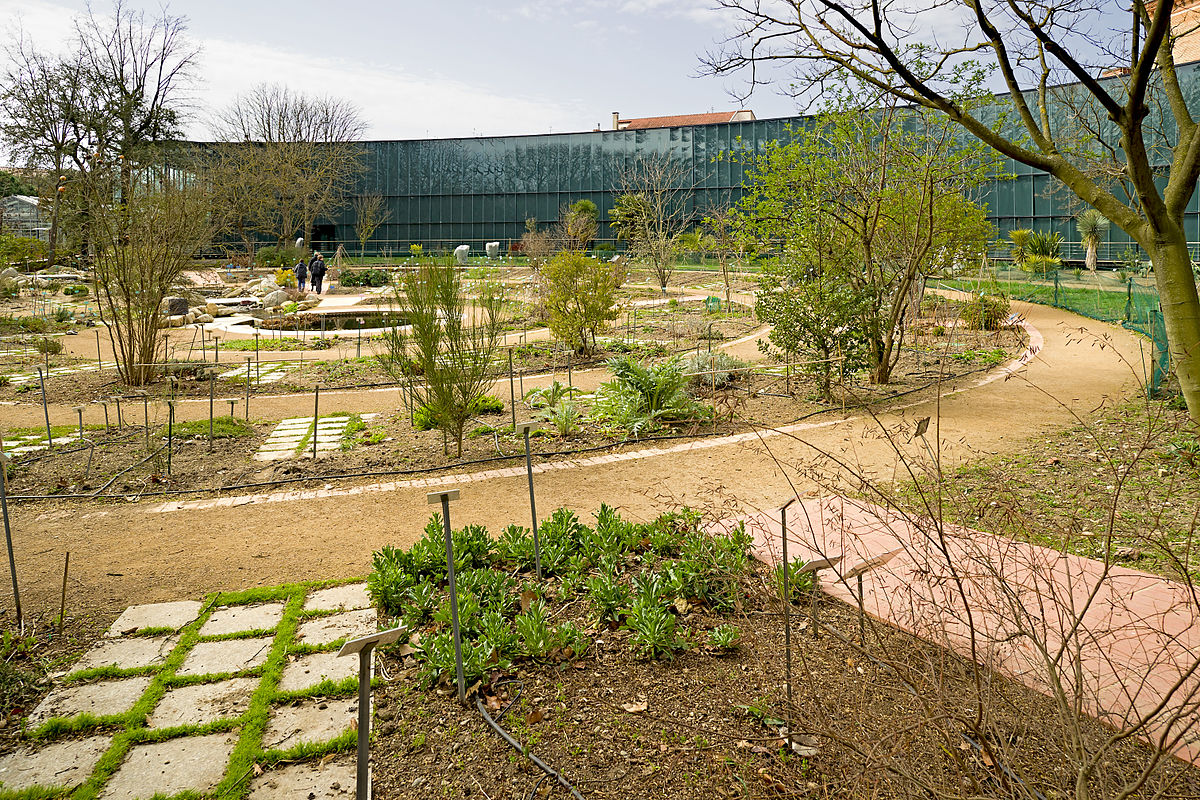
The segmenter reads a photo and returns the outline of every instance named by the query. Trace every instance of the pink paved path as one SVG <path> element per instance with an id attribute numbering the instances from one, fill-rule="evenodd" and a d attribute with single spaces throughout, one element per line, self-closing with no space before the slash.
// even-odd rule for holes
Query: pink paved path
<path id="1" fill-rule="evenodd" d="M 1078 698 L 1085 712 L 1120 730 L 1146 722 L 1142 737 L 1186 760 L 1200 765 L 1200 604 L 1195 588 L 1153 575 L 954 526 L 941 527 L 869 504 L 839 497 L 809 498 L 788 507 L 788 558 L 794 561 L 841 557 L 840 564 L 820 572 L 822 591 L 851 605 L 859 605 L 857 580 L 844 578 L 869 560 L 891 558 L 863 575 L 863 606 L 869 615 L 990 666 L 1036 690 L 1055 696 L 1050 676 L 1057 674 L 1062 698 Z M 781 561 L 779 510 L 719 523 L 726 527 L 744 520 L 759 558 L 772 565 Z"/>

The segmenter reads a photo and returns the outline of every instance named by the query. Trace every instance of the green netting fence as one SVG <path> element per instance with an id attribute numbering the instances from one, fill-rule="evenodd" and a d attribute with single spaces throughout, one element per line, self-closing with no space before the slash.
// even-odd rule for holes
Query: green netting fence
<path id="1" fill-rule="evenodd" d="M 967 291 L 1003 292 L 1012 299 L 1042 304 L 1064 309 L 1094 319 L 1116 323 L 1145 335 L 1153 344 L 1151 362 L 1146 365 L 1147 390 L 1156 393 L 1170 374 L 1170 359 L 1159 296 L 1152 277 L 1131 275 L 1119 271 L 1097 272 L 1058 270 L 1043 274 L 1028 273 L 1014 268 L 997 267 L 978 277 L 937 280 L 936 286 Z"/>

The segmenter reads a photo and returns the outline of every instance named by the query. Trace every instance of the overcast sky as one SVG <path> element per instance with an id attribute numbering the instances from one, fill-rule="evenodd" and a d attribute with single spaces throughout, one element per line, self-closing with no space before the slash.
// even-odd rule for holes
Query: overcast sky
<path id="1" fill-rule="evenodd" d="M 257 82 L 281 83 L 306 92 L 348 98 L 358 105 L 369 125 L 368 138 L 389 139 L 578 131 L 610 126 L 613 110 L 627 117 L 707 112 L 736 108 L 729 79 L 698 78 L 699 56 L 722 38 L 730 19 L 709 9 L 709 0 L 521 0 L 416 2 L 367 0 L 256 2 L 252 0 L 175 1 L 168 6 L 170 13 L 187 17 L 190 35 L 203 51 L 195 94 L 201 109 L 187 131 L 192 138 L 207 137 L 204 108 L 220 108 Z M 7 38 L 20 28 L 44 50 L 65 50 L 72 31 L 72 18 L 86 7 L 83 0 L 0 0 L 0 29 Z M 747 104 L 761 118 L 797 113 L 793 101 L 764 90 Z M 159 3 L 129 0 L 128 5 L 157 14 Z M 95 3 L 100 12 L 112 7 L 106 0 Z"/>

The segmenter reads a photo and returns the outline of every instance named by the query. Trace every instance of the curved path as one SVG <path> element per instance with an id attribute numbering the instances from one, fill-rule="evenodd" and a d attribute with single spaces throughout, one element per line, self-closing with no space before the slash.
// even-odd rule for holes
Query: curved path
<path id="1" fill-rule="evenodd" d="M 930 428 L 930 441 L 940 441 L 944 464 L 1017 448 L 1028 437 L 1052 430 L 1138 391 L 1143 342 L 1120 328 L 1042 306 L 1014 305 L 1045 340 L 1035 358 L 1013 378 L 996 372 L 886 413 L 877 420 L 861 416 L 825 422 L 771 438 L 735 437 L 719 446 L 672 448 L 651 457 L 588 460 L 565 469 L 547 469 L 535 478 L 540 510 L 568 506 L 588 516 L 603 502 L 637 518 L 649 518 L 669 505 L 711 506 L 719 516 L 773 507 L 794 488 L 802 492 L 816 487 L 814 468 L 836 483 L 853 483 L 855 476 L 831 469 L 818 452 L 833 453 L 844 463 L 872 477 L 889 481 L 900 469 L 896 451 L 881 433 L 881 426 L 903 431 L 901 451 L 922 459 L 923 445 L 909 440 L 912 420 L 931 415 L 941 423 Z M 56 609 L 64 550 L 72 551 L 68 605 L 111 615 L 130 603 L 192 598 L 212 590 L 276 584 L 294 579 L 364 575 L 370 569 L 370 554 L 384 544 L 406 544 L 420 535 L 428 517 L 427 486 L 407 485 L 384 491 L 333 492 L 272 502 L 213 506 L 181 513 L 152 513 L 162 507 L 162 500 L 123 504 L 29 504 L 12 509 L 19 575 L 27 609 Z M 462 499 L 452 507 L 453 524 L 481 523 L 495 530 L 529 515 L 524 475 L 501 471 L 463 486 Z"/>

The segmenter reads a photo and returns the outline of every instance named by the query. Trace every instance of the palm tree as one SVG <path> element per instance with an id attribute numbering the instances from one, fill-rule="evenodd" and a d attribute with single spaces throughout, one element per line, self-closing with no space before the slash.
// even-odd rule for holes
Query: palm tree
<path id="1" fill-rule="evenodd" d="M 1090 271 L 1095 272 L 1097 265 L 1097 252 L 1099 244 L 1109 228 L 1110 221 L 1094 208 L 1089 208 L 1081 213 L 1077 219 L 1077 229 L 1082 243 L 1086 249 L 1086 266 Z"/>
<path id="2" fill-rule="evenodd" d="M 1031 229 L 1016 229 L 1009 231 L 1009 237 L 1013 244 L 1011 252 L 1011 256 L 1015 266 L 1019 268 L 1024 268 L 1024 263 L 1028 253 L 1027 248 L 1029 238 L 1032 233 Z"/>

